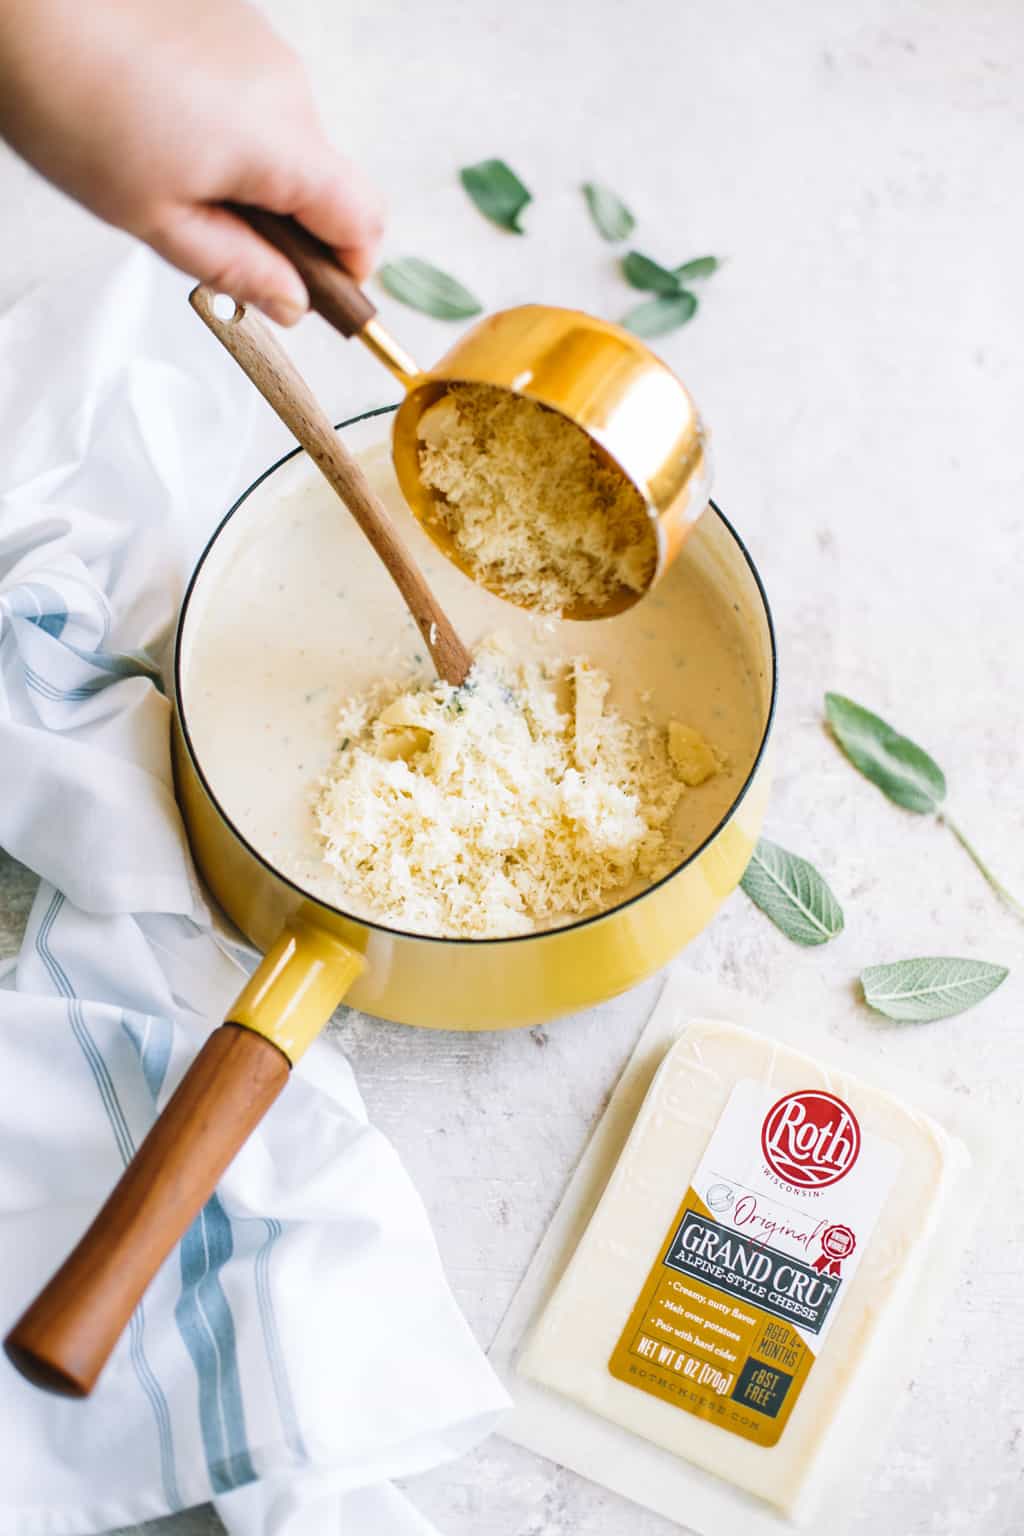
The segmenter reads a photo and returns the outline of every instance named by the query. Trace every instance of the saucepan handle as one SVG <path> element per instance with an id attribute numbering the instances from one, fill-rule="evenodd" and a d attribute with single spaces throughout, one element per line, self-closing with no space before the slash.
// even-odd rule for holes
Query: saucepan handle
<path id="1" fill-rule="evenodd" d="M 269 952 L 235 1004 L 228 1021 L 211 1034 L 80 1243 L 9 1332 L 3 1344 L 10 1360 L 30 1382 L 61 1395 L 81 1397 L 91 1390 L 152 1278 L 210 1197 L 220 1177 L 286 1085 L 293 1062 L 325 1022 L 363 965 L 362 956 L 320 929 L 289 929 Z"/>

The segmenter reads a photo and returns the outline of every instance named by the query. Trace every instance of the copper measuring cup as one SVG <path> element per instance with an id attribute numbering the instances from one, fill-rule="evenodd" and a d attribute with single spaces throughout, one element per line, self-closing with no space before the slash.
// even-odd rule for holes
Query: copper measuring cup
<path id="1" fill-rule="evenodd" d="M 291 260 L 306 283 L 312 307 L 345 337 L 357 337 L 401 384 L 405 392 L 393 429 L 393 460 L 403 495 L 428 535 L 457 566 L 467 570 L 445 528 L 432 516 L 433 497 L 420 479 L 417 428 L 423 413 L 455 383 L 484 383 L 535 400 L 568 418 L 586 432 L 602 456 L 619 469 L 639 492 L 651 518 L 657 548 L 650 585 L 664 573 L 709 501 L 711 476 L 705 429 L 690 394 L 667 366 L 639 339 L 618 326 L 574 310 L 530 304 L 487 316 L 466 332 L 432 369 L 424 372 L 379 322 L 373 302 L 337 262 L 332 252 L 293 221 L 260 210 L 244 209 L 247 221 Z M 599 609 L 579 603 L 561 615 L 571 619 L 605 618 L 630 606 L 644 594 L 624 587 Z"/>

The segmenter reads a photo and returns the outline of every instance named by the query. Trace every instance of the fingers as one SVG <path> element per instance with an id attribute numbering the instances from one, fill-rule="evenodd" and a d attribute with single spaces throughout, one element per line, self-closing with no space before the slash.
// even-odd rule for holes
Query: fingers
<path id="1" fill-rule="evenodd" d="M 175 266 L 238 301 L 255 304 L 280 325 L 294 324 L 308 309 L 308 296 L 303 282 L 288 259 L 227 210 L 214 206 L 198 206 L 178 209 L 146 237 L 152 247 Z"/>
<path id="2" fill-rule="evenodd" d="M 384 228 L 384 211 L 382 199 L 368 181 L 343 157 L 330 148 L 326 155 L 319 185 L 294 211 L 295 216 L 311 231 L 334 249 L 340 261 L 357 281 L 364 281 L 374 270 L 376 254 Z"/>
<path id="3" fill-rule="evenodd" d="M 260 165 L 246 177 L 244 186 L 232 193 L 235 200 L 294 217 L 333 249 L 350 274 L 360 282 L 371 275 L 383 227 L 383 202 L 373 187 L 353 165 L 324 139 L 315 150 L 307 139 L 299 163 Z"/>
<path id="4" fill-rule="evenodd" d="M 299 140 L 302 152 L 294 148 L 294 135 L 283 131 L 270 154 L 260 154 L 242 173 L 226 178 L 218 192 L 225 200 L 292 216 L 332 248 L 343 266 L 360 282 L 372 273 L 383 224 L 381 200 L 361 174 L 318 133 L 315 124 L 311 134 Z M 307 311 L 309 300 L 303 281 L 286 257 L 218 202 L 176 206 L 154 226 L 140 231 L 151 246 L 176 266 L 239 301 L 254 303 L 280 324 L 293 324 Z"/>

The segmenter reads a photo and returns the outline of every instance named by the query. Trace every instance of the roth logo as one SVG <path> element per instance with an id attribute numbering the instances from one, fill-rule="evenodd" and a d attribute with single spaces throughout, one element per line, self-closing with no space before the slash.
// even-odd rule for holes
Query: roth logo
<path id="1" fill-rule="evenodd" d="M 823 1091 L 806 1090 L 787 1095 L 775 1103 L 765 1118 L 762 1129 L 762 1150 L 770 1167 L 784 1181 L 801 1188 L 821 1188 L 841 1180 L 852 1168 L 860 1152 L 861 1137 L 858 1122 L 849 1107 L 837 1097 Z"/>

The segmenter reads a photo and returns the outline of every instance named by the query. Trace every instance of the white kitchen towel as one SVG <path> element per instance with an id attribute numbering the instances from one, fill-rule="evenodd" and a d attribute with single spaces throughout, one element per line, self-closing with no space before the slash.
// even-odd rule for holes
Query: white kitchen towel
<path id="1" fill-rule="evenodd" d="M 21 953 L 0 986 L 0 1326 L 7 1328 L 84 1230 L 205 1036 L 242 984 L 246 954 L 212 929 L 175 806 L 168 753 L 169 711 L 155 663 L 191 555 L 235 489 L 251 415 L 251 390 L 185 305 L 187 282 L 139 250 L 106 273 L 30 294 L 0 318 L 0 843 L 42 877 Z M 333 1043 L 318 1041 L 146 1295 L 91 1400 L 77 1403 L 43 1394 L 0 1363 L 0 1533 L 29 1536 L 105 1530 L 213 1499 L 237 1536 L 346 1532 L 354 1536 L 422 1536 L 431 1528 L 388 1482 L 457 1455 L 488 1432 L 506 1400 L 449 1293 L 423 1207 L 388 1142 L 368 1124 L 350 1067 Z"/>

